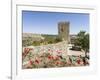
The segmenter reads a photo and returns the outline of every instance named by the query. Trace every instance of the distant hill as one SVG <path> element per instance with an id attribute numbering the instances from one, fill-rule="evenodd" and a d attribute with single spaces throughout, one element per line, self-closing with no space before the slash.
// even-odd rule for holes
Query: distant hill
<path id="1" fill-rule="evenodd" d="M 61 41 L 61 40 L 58 39 L 58 35 L 46 34 L 41 34 L 27 33 L 23 33 L 22 36 L 22 45 L 24 46 L 33 45 L 31 44 L 35 45 L 33 44 L 37 45 L 41 45 L 39 44 L 45 42 L 49 44 L 50 42 L 51 44 L 54 43 Z M 69 43 L 74 43 L 75 39 L 76 37 L 77 39 L 77 36 L 73 34 L 69 36 L 71 37 L 70 38 Z"/>
<path id="2" fill-rule="evenodd" d="M 39 41 L 42 40 L 46 38 L 57 38 L 58 36 L 59 35 L 46 34 L 41 34 L 29 33 L 23 33 L 22 36 L 22 40 L 26 40 L 28 38 L 32 38 L 34 42 L 35 41 Z M 77 37 L 76 34 L 71 34 L 70 36 L 70 40 L 76 38 Z"/>
<path id="3" fill-rule="evenodd" d="M 58 35 L 46 34 L 41 34 L 29 33 L 22 33 L 22 37 L 47 37 L 45 36 L 52 37 L 57 37 Z M 76 34 L 70 34 L 70 37 L 76 37 Z"/>
<path id="4" fill-rule="evenodd" d="M 23 40 L 27 39 L 28 38 L 32 38 L 34 41 L 37 40 L 35 41 L 40 40 L 45 38 L 40 34 L 28 33 L 23 33 L 22 36 Z"/>

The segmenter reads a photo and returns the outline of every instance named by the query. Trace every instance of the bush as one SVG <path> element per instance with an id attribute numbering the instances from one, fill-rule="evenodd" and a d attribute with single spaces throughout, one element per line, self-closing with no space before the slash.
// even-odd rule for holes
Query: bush
<path id="1" fill-rule="evenodd" d="M 60 42 L 63 40 L 61 38 L 57 37 L 55 40 L 56 44 L 58 42 Z"/>
<path id="2" fill-rule="evenodd" d="M 42 43 L 38 41 L 37 41 L 33 41 L 32 45 L 34 46 L 38 46 Z"/>

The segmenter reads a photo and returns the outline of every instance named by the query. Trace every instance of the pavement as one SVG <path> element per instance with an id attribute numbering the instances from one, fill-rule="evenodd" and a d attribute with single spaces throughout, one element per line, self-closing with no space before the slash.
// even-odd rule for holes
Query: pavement
<path id="1" fill-rule="evenodd" d="M 85 54 L 85 52 L 81 51 L 70 50 L 70 47 L 68 47 L 68 55 L 73 55 L 77 56 L 81 55 L 84 56 Z"/>

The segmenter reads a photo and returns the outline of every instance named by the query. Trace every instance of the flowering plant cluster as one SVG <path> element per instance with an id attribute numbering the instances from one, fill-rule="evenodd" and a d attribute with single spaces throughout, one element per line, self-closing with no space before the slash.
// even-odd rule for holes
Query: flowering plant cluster
<path id="1" fill-rule="evenodd" d="M 24 48 L 22 55 L 22 68 L 25 69 L 40 68 L 51 68 L 60 67 L 64 67 L 79 66 L 84 66 L 89 65 L 89 59 L 85 57 L 79 56 L 69 55 L 63 56 L 65 55 L 59 55 L 60 51 L 58 51 L 58 54 L 54 55 L 51 53 L 49 52 L 51 51 L 49 48 L 48 52 L 44 52 L 40 54 L 36 53 L 33 53 L 34 49 L 32 48 Z"/>

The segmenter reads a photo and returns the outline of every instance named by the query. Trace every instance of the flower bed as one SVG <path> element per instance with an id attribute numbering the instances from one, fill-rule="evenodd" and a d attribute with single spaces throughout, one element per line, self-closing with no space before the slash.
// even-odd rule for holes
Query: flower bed
<path id="1" fill-rule="evenodd" d="M 25 48 L 23 49 L 22 58 L 22 68 L 25 69 L 40 68 L 51 68 L 60 67 L 64 67 L 79 66 L 84 66 L 89 65 L 89 60 L 87 58 L 80 56 L 75 56 L 71 55 L 73 56 L 63 55 L 58 55 L 62 53 L 62 51 L 60 50 L 56 50 L 57 54 L 55 55 L 52 54 L 52 49 L 49 48 L 48 50 L 44 52 L 44 51 L 39 52 L 39 54 L 37 53 L 33 53 L 35 52 L 34 48 Z"/>

